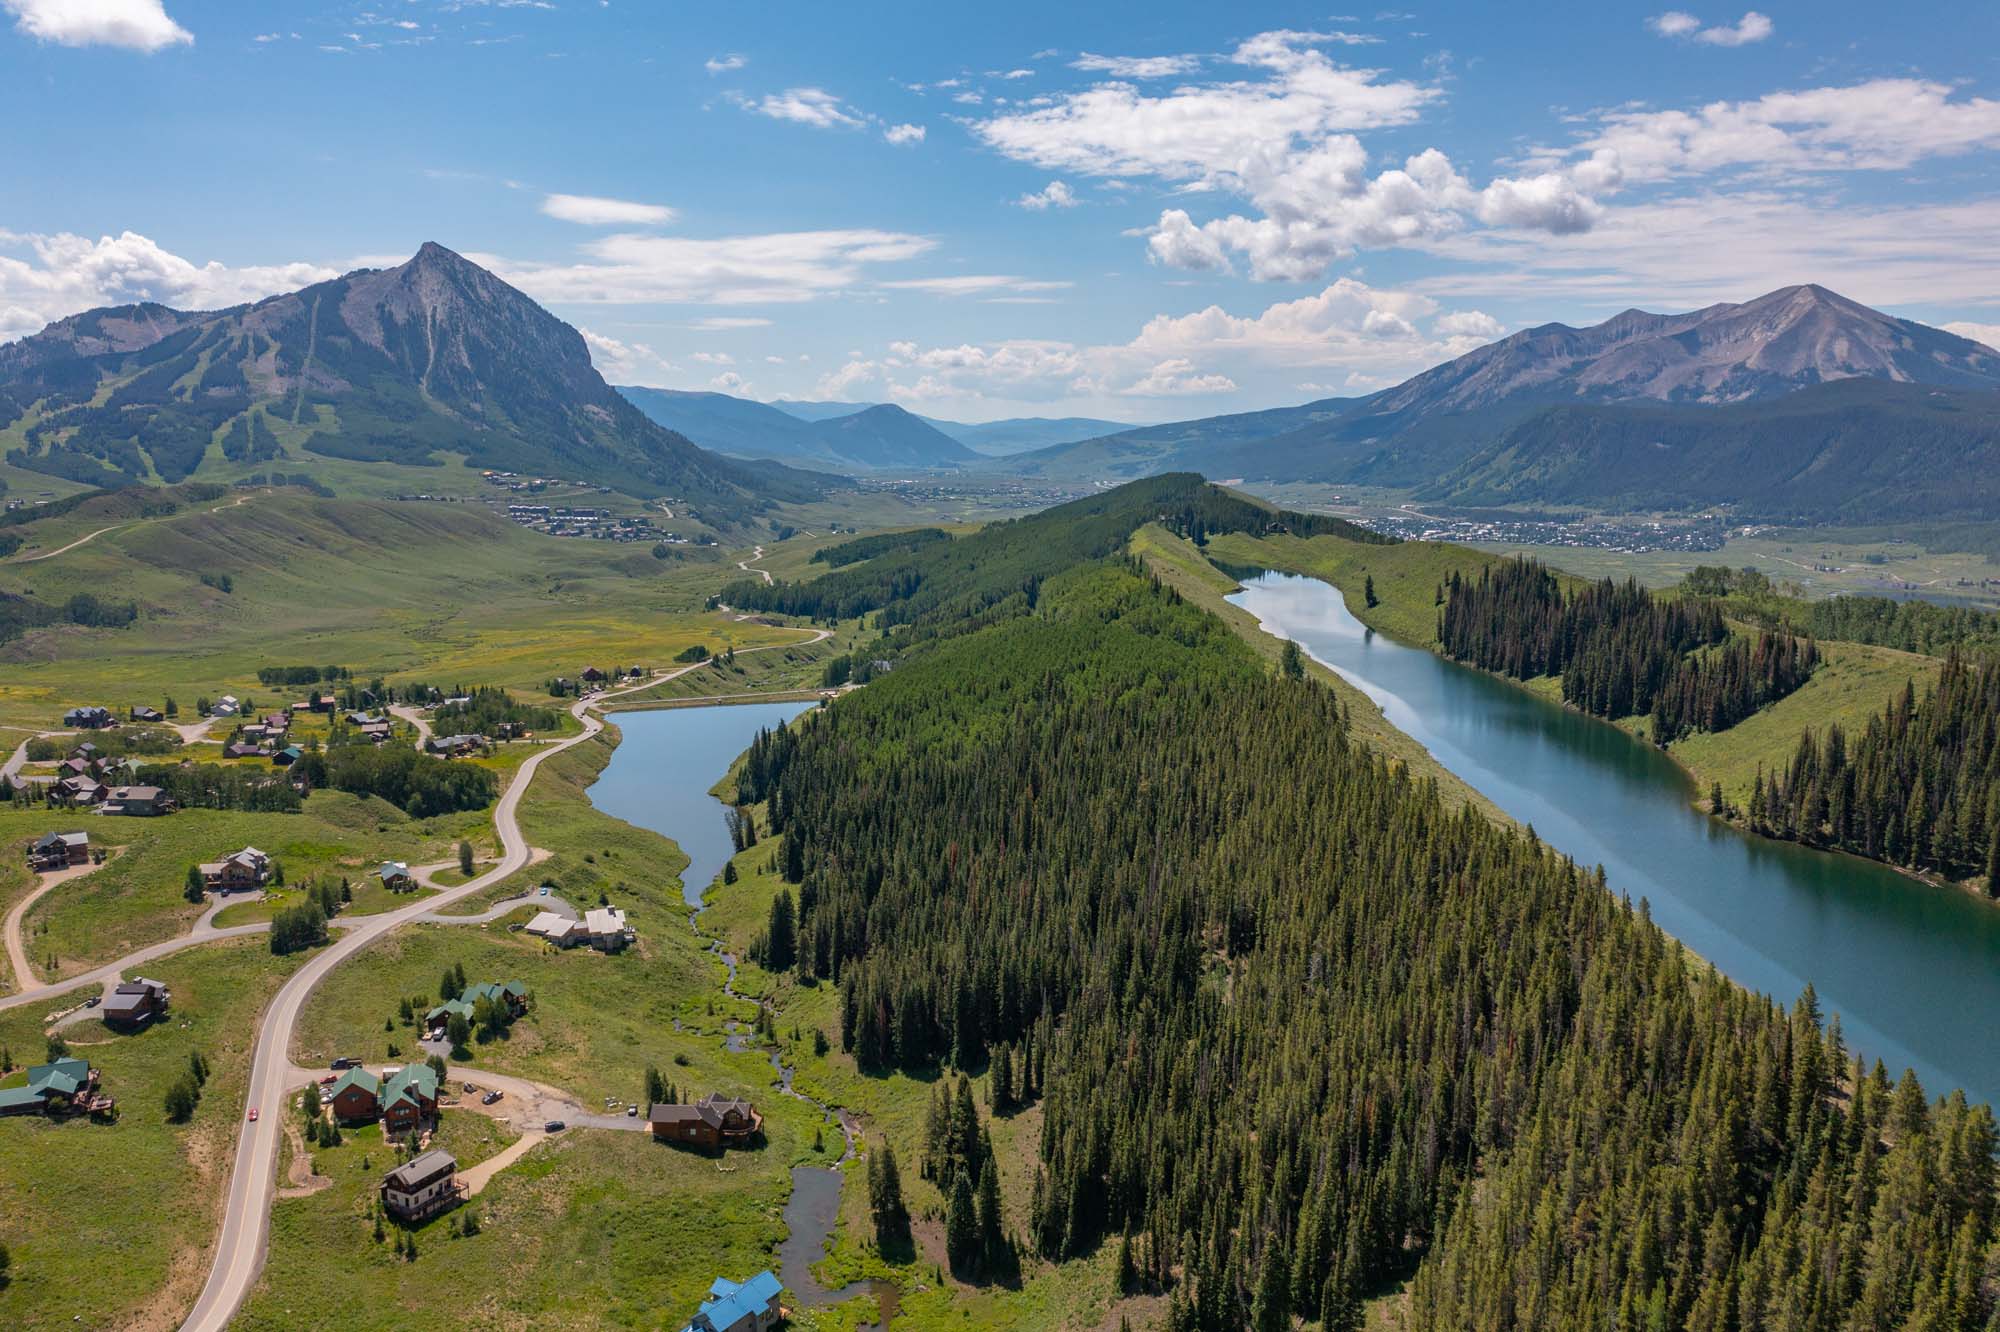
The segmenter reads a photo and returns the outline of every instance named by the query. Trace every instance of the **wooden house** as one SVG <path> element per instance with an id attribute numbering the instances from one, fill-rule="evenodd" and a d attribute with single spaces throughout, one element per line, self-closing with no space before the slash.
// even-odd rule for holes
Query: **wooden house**
<path id="1" fill-rule="evenodd" d="M 171 995 L 166 983 L 138 976 L 133 980 L 120 983 L 101 1004 L 100 1015 L 105 1025 L 117 1029 L 134 1030 L 165 1014 L 170 1004 Z"/>
<path id="2" fill-rule="evenodd" d="M 461 1200 L 461 1187 L 455 1179 L 456 1161 L 448 1152 L 432 1150 L 423 1153 L 385 1175 L 379 1189 L 382 1206 L 389 1214 L 406 1223 L 419 1223 L 455 1206 Z"/>
<path id="3" fill-rule="evenodd" d="M 654 1137 L 661 1141 L 713 1150 L 748 1144 L 761 1134 L 762 1118 L 749 1101 L 712 1094 L 694 1103 L 655 1104 L 650 1108 L 648 1121 Z"/>
<path id="4" fill-rule="evenodd" d="M 50 832 L 30 844 L 28 855 L 30 867 L 41 872 L 90 863 L 89 835 L 83 832 L 63 833 Z"/>
<path id="5" fill-rule="evenodd" d="M 366 1069 L 357 1067 L 346 1070 L 333 1085 L 330 1102 L 333 1115 L 338 1120 L 351 1123 L 371 1121 L 379 1116 L 381 1081 Z"/>

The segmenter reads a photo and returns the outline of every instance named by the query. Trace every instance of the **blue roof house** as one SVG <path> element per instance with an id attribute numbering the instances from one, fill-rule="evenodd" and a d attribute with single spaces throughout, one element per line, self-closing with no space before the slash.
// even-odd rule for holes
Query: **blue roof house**
<path id="1" fill-rule="evenodd" d="M 779 1302 L 781 1283 L 773 1273 L 766 1270 L 739 1284 L 719 1277 L 711 1284 L 709 1297 L 683 1332 L 765 1332 L 777 1323 L 781 1313 Z"/>

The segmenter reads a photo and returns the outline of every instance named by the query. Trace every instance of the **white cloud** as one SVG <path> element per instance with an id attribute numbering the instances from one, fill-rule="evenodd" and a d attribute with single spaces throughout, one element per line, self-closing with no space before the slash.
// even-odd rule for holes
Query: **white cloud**
<path id="1" fill-rule="evenodd" d="M 2000 349 L 2000 324 L 1992 324 L 1956 321 L 1947 323 L 1941 326 L 1947 331 L 1983 344 L 1989 348 Z"/>
<path id="2" fill-rule="evenodd" d="M 71 47 L 107 45 L 151 53 L 173 45 L 192 44 L 194 36 L 167 15 L 161 0 L 0 0 L 0 5 L 15 16 L 17 29 L 37 39 Z"/>
<path id="3" fill-rule="evenodd" d="M 773 322 L 770 318 L 758 317 L 716 316 L 694 320 L 689 326 L 700 331 L 734 331 L 770 327 Z"/>
<path id="4" fill-rule="evenodd" d="M 843 400 L 859 385 L 879 379 L 879 368 L 870 360 L 850 360 L 839 369 L 822 376 L 817 381 L 814 390 L 815 397 L 825 400 Z"/>
<path id="5" fill-rule="evenodd" d="M 748 64 L 748 58 L 736 52 L 709 58 L 703 64 L 708 73 L 713 75 L 740 70 Z"/>
<path id="6" fill-rule="evenodd" d="M 1042 190 L 1028 193 L 1016 200 L 1017 206 L 1033 211 L 1041 211 L 1051 209 L 1066 209 L 1074 206 L 1079 202 L 1070 186 L 1062 181 L 1056 180 L 1048 183 Z"/>
<path id="7" fill-rule="evenodd" d="M 595 367 L 608 382 L 618 384 L 665 387 L 676 368 L 646 344 L 624 341 L 597 333 L 587 328 L 580 328 Z"/>
<path id="8" fill-rule="evenodd" d="M 1761 41 L 1772 35 L 1776 27 L 1769 17 L 1757 11 L 1747 11 L 1735 24 L 1725 24 L 1703 28 L 1700 18 L 1683 11 L 1667 11 L 1646 21 L 1649 28 L 1662 37 L 1687 39 L 1714 46 L 1737 47 Z"/>
<path id="9" fill-rule="evenodd" d="M 338 269 L 307 263 L 230 267 L 215 261 L 199 266 L 132 231 L 93 240 L 72 234 L 20 234 L 0 230 L 0 340 L 26 335 L 57 319 L 94 307 L 152 301 L 184 309 L 217 309 L 240 304 L 338 276 Z"/>
<path id="10" fill-rule="evenodd" d="M 1033 280 L 1011 275 L 994 275 L 980 274 L 885 281 L 878 285 L 886 289 L 916 291 L 945 296 L 983 295 L 998 292 L 1030 293 L 1055 291 L 1070 288 L 1073 284 L 1068 281 Z"/>
<path id="11" fill-rule="evenodd" d="M 1084 52 L 1069 63 L 1073 69 L 1105 73 L 1120 79 L 1155 79 L 1190 73 L 1200 67 L 1200 58 L 1193 55 L 1178 55 L 1147 57 L 1128 57 L 1106 56 Z"/>
<path id="12" fill-rule="evenodd" d="M 709 381 L 710 388 L 716 391 L 729 394 L 742 394 L 750 388 L 750 382 L 737 372 L 727 371 L 716 376 Z"/>
<path id="13" fill-rule="evenodd" d="M 931 238 L 870 228 L 744 235 L 704 239 L 621 233 L 596 239 L 583 246 L 584 261 L 568 264 L 517 262 L 487 255 L 474 258 L 539 300 L 552 303 L 599 304 L 693 303 L 700 304 L 746 304 L 807 301 L 860 285 L 867 268 L 916 258 L 935 248 Z"/>
<path id="14" fill-rule="evenodd" d="M 672 220 L 676 213 L 669 207 L 602 197 L 565 194 L 550 194 L 544 198 L 540 209 L 545 215 L 560 220 L 592 226 L 664 224 Z"/>
<path id="15" fill-rule="evenodd" d="M 888 126 L 883 132 L 884 139 L 892 145 L 903 146 L 918 144 L 925 140 L 927 133 L 926 127 L 914 124 L 905 123 Z"/>
<path id="16" fill-rule="evenodd" d="M 695 352 L 692 357 L 695 362 L 706 365 L 714 365 L 727 366 L 735 364 L 734 358 L 727 353 Z"/>
<path id="17" fill-rule="evenodd" d="M 864 118 L 846 107 L 836 96 L 822 89 L 811 87 L 799 87 L 746 102 L 747 108 L 766 116 L 819 128 L 858 128 L 865 123 Z"/>
<path id="18" fill-rule="evenodd" d="M 1139 379 L 1117 390 L 1122 396 L 1180 396 L 1231 392 L 1237 388 L 1236 383 L 1225 375 L 1198 372 L 1192 362 L 1181 357 L 1157 363 Z"/>
<path id="19" fill-rule="evenodd" d="M 1154 178 L 1189 194 L 1224 193 L 1246 199 L 1256 210 L 1198 222 L 1186 207 L 1163 210 L 1156 225 L 1143 231 L 1152 260 L 1181 269 L 1226 270 L 1239 255 L 1258 279 L 1309 280 L 1358 248 L 1415 243 L 1453 233 L 1473 216 L 1490 224 L 1577 231 L 1595 220 L 1594 204 L 1581 190 L 1557 178 L 1498 179 L 1480 191 L 1434 148 L 1412 155 L 1401 165 L 1370 175 L 1368 155 L 1354 131 L 1406 125 L 1441 95 L 1438 88 L 1336 64 L 1317 45 L 1353 41 L 1350 34 L 1273 31 L 1249 38 L 1229 58 L 1254 76 L 1183 85 L 1161 95 L 1147 94 L 1129 82 L 1108 82 L 1024 111 L 994 117 L 972 126 L 977 136 L 1007 156 L 1054 169 L 1113 179 Z"/>

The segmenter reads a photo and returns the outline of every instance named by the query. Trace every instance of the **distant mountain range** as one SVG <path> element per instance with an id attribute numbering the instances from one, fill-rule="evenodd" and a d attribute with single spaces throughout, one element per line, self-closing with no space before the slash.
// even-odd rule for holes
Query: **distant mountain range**
<path id="1" fill-rule="evenodd" d="M 462 459 L 468 466 L 581 479 L 643 496 L 675 495 L 704 515 L 728 522 L 780 500 L 804 500 L 823 493 L 840 478 L 725 458 L 654 422 L 608 386 L 593 367 L 581 335 L 496 276 L 437 244 L 427 243 L 401 267 L 356 272 L 285 295 L 218 312 L 183 312 L 152 304 L 91 310 L 0 349 L 0 430 L 18 424 L 22 443 L 6 455 L 17 466 L 102 486 L 157 483 L 230 472 L 232 464 L 329 459 L 433 467 Z"/>
<path id="2" fill-rule="evenodd" d="M 654 420 L 709 448 L 747 458 L 773 458 L 810 465 L 874 470 L 960 468 L 980 461 L 1125 430 L 1125 424 L 1089 418 L 1016 418 L 983 423 L 963 423 L 917 415 L 892 404 L 786 400 L 765 403 L 718 393 L 625 386 L 618 390 Z"/>
<path id="3" fill-rule="evenodd" d="M 1585 329 L 1552 323 L 1511 335 L 1373 395 L 1136 429 L 1023 454 L 1006 465 L 1031 476 L 1113 479 L 1186 468 L 1220 479 L 1339 482 L 1410 488 L 1422 498 L 1482 503 L 1512 501 L 1652 509 L 1731 504 L 1756 515 L 1826 521 L 1879 517 L 1993 517 L 2000 483 L 1991 480 L 2000 453 L 1990 426 L 2000 415 L 2000 352 L 1932 327 L 1890 316 L 1809 284 L 1675 316 L 1632 310 Z"/>

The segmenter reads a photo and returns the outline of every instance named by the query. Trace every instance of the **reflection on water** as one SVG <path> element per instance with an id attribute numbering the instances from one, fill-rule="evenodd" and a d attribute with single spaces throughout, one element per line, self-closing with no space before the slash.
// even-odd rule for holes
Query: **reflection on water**
<path id="1" fill-rule="evenodd" d="M 1229 599 L 1347 679 L 1381 707 L 1389 721 L 1501 808 L 1578 862 L 1604 865 L 1612 890 L 1647 902 L 1660 925 L 1739 982 L 1789 1003 L 1810 980 L 1828 1013 L 1839 1013 L 1850 1047 L 1899 1071 L 1912 1066 L 1934 1093 L 1956 1085 L 1989 1102 L 2000 1093 L 2000 1038 L 1990 1017 L 2000 1006 L 2000 910 L 1957 890 L 1928 887 L 1877 864 L 1744 835 L 1696 812 L 1688 778 L 1665 754 L 1619 730 L 1477 671 L 1374 634 L 1348 613 L 1337 590 L 1314 579 L 1265 573 Z"/>
<path id="2" fill-rule="evenodd" d="M 724 817 L 724 806 L 708 793 L 761 729 L 778 728 L 813 705 L 797 701 L 627 712 L 613 716 L 623 736 L 608 766 L 587 793 L 593 805 L 606 813 L 673 839 L 691 859 L 682 876 L 684 900 L 694 908 L 733 852 Z"/>

